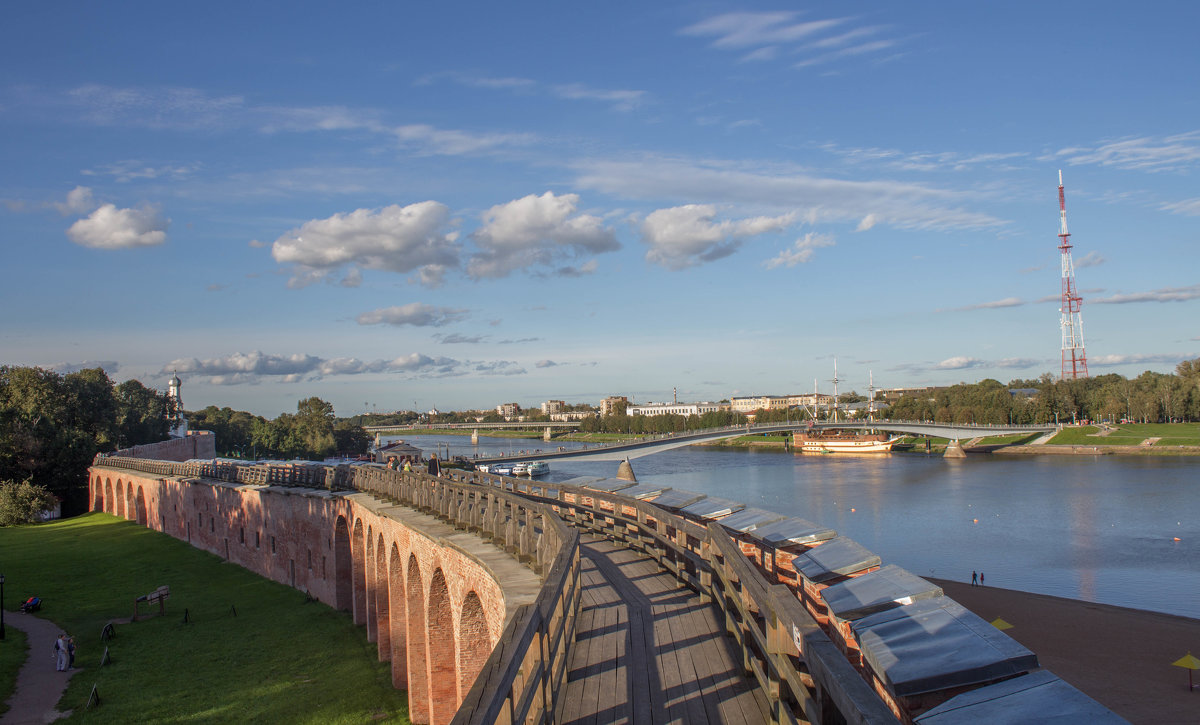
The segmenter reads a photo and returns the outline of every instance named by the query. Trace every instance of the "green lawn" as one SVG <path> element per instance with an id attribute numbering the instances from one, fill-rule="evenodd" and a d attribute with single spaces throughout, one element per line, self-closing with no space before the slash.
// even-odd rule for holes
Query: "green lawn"
<path id="1" fill-rule="evenodd" d="M 977 445 L 995 445 L 999 444 L 1018 445 L 1027 444 L 1041 436 L 1039 432 L 1034 434 L 1019 434 L 990 436 L 982 438 Z"/>
<path id="2" fill-rule="evenodd" d="M 5 703 L 12 694 L 20 665 L 25 661 L 28 649 L 25 632 L 10 626 L 5 627 L 5 639 L 0 642 L 0 716 L 9 709 Z M 6 619 L 12 616 L 24 616 L 5 612 Z M 48 655 L 45 661 L 48 667 L 51 660 Z"/>
<path id="3" fill-rule="evenodd" d="M 0 529 L 0 570 L 7 575 L 6 592 L 23 599 L 34 593 L 44 599 L 41 615 L 76 636 L 78 672 L 59 707 L 76 709 L 72 720 L 103 723 L 150 722 L 238 722 L 355 723 L 376 721 L 407 722 L 406 695 L 390 686 L 390 664 L 377 662 L 375 643 L 367 643 L 365 629 L 353 625 L 350 616 L 318 603 L 306 603 L 301 592 L 265 579 L 168 536 L 107 514 L 93 513 L 60 522 Z M 105 644 L 99 638 L 105 622 L 131 616 L 134 598 L 165 584 L 171 587 L 167 615 L 116 626 L 116 637 Z M 85 713 L 82 709 L 94 684 L 102 698 L 101 707 Z M 113 662 L 102 668 L 97 665 L 107 645 Z"/>
<path id="4" fill-rule="evenodd" d="M 1105 436 L 1094 435 L 1101 430 L 1095 426 L 1066 427 L 1049 442 L 1055 445 L 1089 445 L 1134 446 L 1140 445 L 1146 439 L 1154 437 L 1161 438 L 1156 445 L 1165 446 L 1176 446 L 1181 445 L 1200 446 L 1200 424 L 1189 423 L 1185 424 L 1122 424 L 1115 426 L 1116 430 Z"/>

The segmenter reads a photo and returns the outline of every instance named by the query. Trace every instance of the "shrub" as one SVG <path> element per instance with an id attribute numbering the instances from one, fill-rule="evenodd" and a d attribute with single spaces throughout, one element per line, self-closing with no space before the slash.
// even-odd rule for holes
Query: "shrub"
<path id="1" fill-rule="evenodd" d="M 0 526 L 7 526 L 37 522 L 41 520 L 42 513 L 53 508 L 57 500 L 45 487 L 34 484 L 28 479 L 20 483 L 11 481 L 0 482 Z"/>

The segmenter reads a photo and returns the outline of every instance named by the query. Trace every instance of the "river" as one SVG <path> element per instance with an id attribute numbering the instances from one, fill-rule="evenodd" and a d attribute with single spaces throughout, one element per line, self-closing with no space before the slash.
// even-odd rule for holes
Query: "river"
<path id="1" fill-rule="evenodd" d="M 973 570 L 983 572 L 988 585 L 1200 618 L 1200 458 L 1132 456 L 975 456 L 954 460 L 915 454 L 872 456 L 805 455 L 769 450 L 728 449 L 691 446 L 632 460 L 638 480 L 723 497 L 834 528 L 882 557 L 919 575 L 969 582 Z M 522 439 L 481 438 L 477 448 L 467 438 L 452 436 L 408 436 L 405 440 L 423 449 L 469 455 L 573 444 Z M 551 461 L 552 472 L 543 480 L 560 481 L 583 475 L 616 476 L 617 462 Z"/>

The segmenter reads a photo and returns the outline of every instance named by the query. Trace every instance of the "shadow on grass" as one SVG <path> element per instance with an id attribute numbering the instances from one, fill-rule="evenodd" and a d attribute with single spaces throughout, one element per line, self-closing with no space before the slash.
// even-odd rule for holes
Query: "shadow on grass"
<path id="1" fill-rule="evenodd" d="M 74 678 L 60 706 L 91 722 L 224 722 L 252 720 L 266 722 L 407 722 L 405 693 L 391 687 L 390 664 L 377 662 L 376 646 L 366 640 L 365 630 L 354 626 L 350 616 L 318 603 L 306 603 L 303 593 L 268 580 L 172 538 L 108 514 L 94 513 L 58 522 L 0 530 L 0 550 L 9 588 L 22 599 L 35 593 L 45 601 L 42 615 L 77 637 L 77 666 L 85 670 Z M 131 616 L 134 598 L 165 584 L 172 588 L 166 614 L 116 626 L 116 638 L 101 643 L 100 631 L 107 622 Z M 103 703 L 91 712 L 81 712 L 95 683 Z M 102 668 L 98 664 L 107 645 L 113 662 Z M 190 621 L 182 622 L 185 607 Z"/>

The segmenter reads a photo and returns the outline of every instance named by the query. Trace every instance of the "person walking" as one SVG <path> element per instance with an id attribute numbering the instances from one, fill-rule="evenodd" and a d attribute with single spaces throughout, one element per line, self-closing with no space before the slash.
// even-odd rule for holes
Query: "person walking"
<path id="1" fill-rule="evenodd" d="M 981 587 L 984 586 L 984 576 L 983 572 L 980 572 L 979 577 L 979 584 Z"/>
<path id="2" fill-rule="evenodd" d="M 440 476 L 440 463 L 436 454 L 432 454 L 428 462 L 427 471 L 429 475 L 437 477 Z"/>
<path id="3" fill-rule="evenodd" d="M 973 570 L 972 575 L 971 586 L 977 586 L 978 582 L 978 577 L 977 572 Z"/>
<path id="4" fill-rule="evenodd" d="M 74 637 L 72 636 L 67 638 L 67 649 L 69 661 L 68 662 L 68 669 L 73 669 L 74 665 L 76 648 Z"/>

